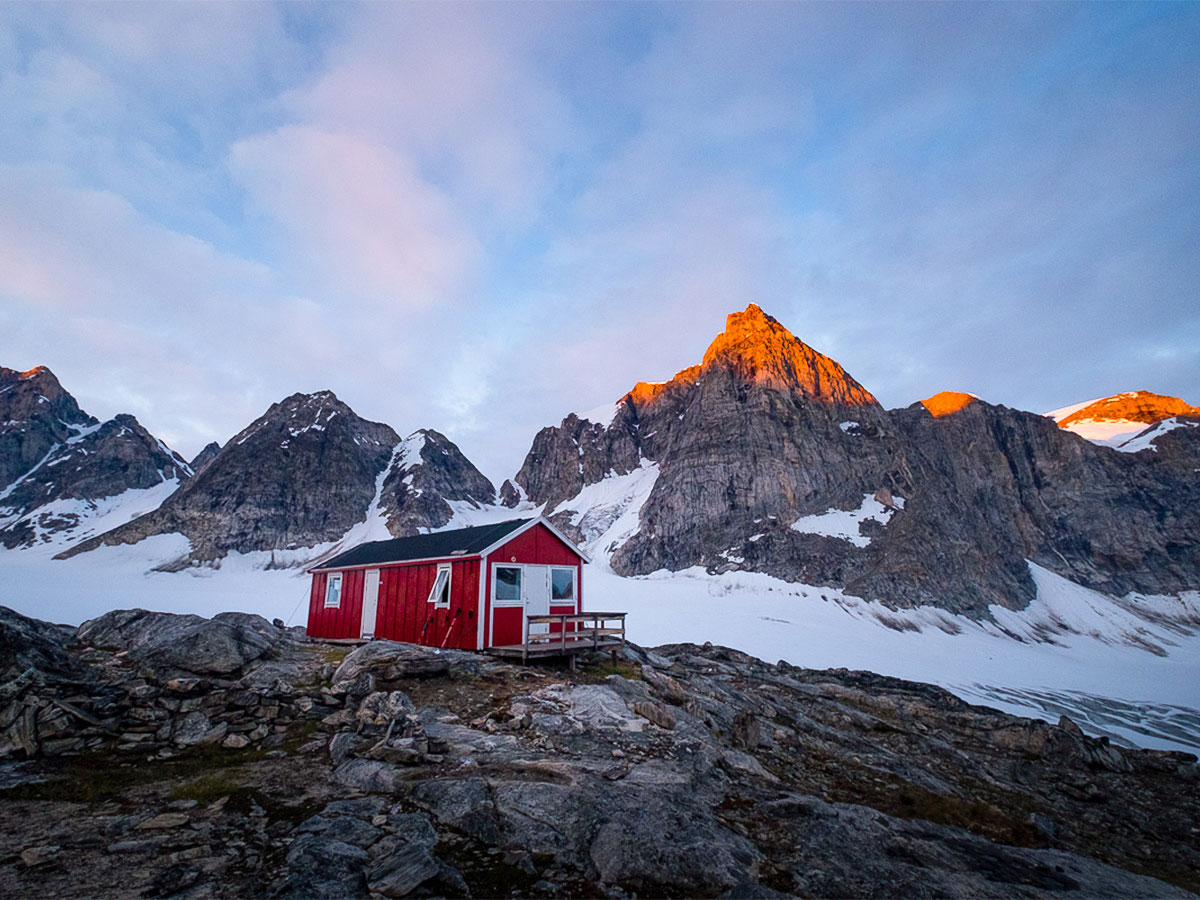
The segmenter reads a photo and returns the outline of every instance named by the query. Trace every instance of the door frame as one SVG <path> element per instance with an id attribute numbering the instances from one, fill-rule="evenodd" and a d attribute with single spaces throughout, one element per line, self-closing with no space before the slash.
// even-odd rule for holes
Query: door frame
<path id="1" fill-rule="evenodd" d="M 522 614 L 521 636 L 523 642 L 528 642 L 528 633 L 529 597 L 527 588 L 528 582 L 528 568 L 544 570 L 546 577 L 545 593 L 547 602 L 546 615 L 551 604 L 549 576 L 550 564 L 516 563 L 493 561 L 488 580 L 490 584 L 489 635 L 490 645 L 495 646 L 495 617 L 497 608 L 521 608 Z M 515 568 L 521 571 L 520 601 L 497 601 L 496 596 L 496 582 L 498 568 Z"/>
<path id="2" fill-rule="evenodd" d="M 378 603 L 381 584 L 381 572 L 379 568 L 365 570 L 363 582 L 363 594 L 360 621 L 360 638 L 368 640 L 374 638 L 377 625 Z M 374 583 L 373 597 L 370 590 L 372 579 Z M 369 622 L 370 626 L 368 630 L 368 609 L 370 609 Z"/>
<path id="3" fill-rule="evenodd" d="M 528 643 L 529 634 L 548 634 L 550 630 L 549 623 L 534 626 L 542 630 L 531 632 L 528 617 L 530 613 L 530 597 L 525 590 L 526 586 L 532 582 L 523 574 L 522 581 L 522 591 L 523 611 L 525 620 L 522 629 L 525 643 Z M 547 564 L 528 564 L 525 569 L 540 569 L 545 576 L 542 588 L 545 600 L 545 611 L 537 614 L 549 615 L 551 606 L 550 571 L 551 567 Z"/>

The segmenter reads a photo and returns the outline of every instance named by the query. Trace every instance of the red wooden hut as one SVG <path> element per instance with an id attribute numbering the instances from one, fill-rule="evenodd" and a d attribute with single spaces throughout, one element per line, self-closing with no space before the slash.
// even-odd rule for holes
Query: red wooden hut
<path id="1" fill-rule="evenodd" d="M 582 613 L 582 566 L 589 558 L 546 519 L 537 517 L 361 544 L 313 568 L 307 631 L 310 636 L 329 639 L 367 639 L 375 637 L 421 644 L 473 650 L 525 643 L 529 634 L 548 630 L 548 624 L 527 624 L 527 616 Z"/>

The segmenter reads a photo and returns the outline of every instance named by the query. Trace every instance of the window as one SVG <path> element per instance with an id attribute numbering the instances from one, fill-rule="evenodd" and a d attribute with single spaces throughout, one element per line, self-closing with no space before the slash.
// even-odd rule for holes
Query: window
<path id="1" fill-rule="evenodd" d="M 494 598 L 496 603 L 503 604 L 515 604 L 521 602 L 521 580 L 522 570 L 518 567 L 496 566 L 495 571 L 495 587 Z"/>
<path id="2" fill-rule="evenodd" d="M 551 568 L 551 602 L 561 602 L 565 604 L 574 604 L 576 595 L 575 584 L 576 568 Z"/>
<path id="3" fill-rule="evenodd" d="M 450 607 L 450 586 L 451 566 L 447 564 L 439 564 L 435 581 L 427 601 L 434 603 L 438 607 Z"/>
<path id="4" fill-rule="evenodd" d="M 343 576 L 340 574 L 332 574 L 328 576 L 324 604 L 324 608 L 335 608 L 340 607 L 340 597 L 341 593 Z"/>

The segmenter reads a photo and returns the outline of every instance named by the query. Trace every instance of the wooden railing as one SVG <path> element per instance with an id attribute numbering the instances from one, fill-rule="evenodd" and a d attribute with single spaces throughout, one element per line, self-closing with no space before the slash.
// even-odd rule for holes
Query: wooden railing
<path id="1" fill-rule="evenodd" d="M 618 645 L 622 647 L 626 644 L 625 612 L 583 612 L 585 613 L 532 615 L 527 617 L 526 640 L 523 646 L 522 663 L 527 662 L 530 651 L 546 653 L 559 649 L 564 653 L 580 649 L 599 649 Z M 529 626 L 544 623 L 549 626 L 547 633 L 535 634 L 529 633 Z M 575 626 L 568 631 L 568 624 Z M 557 623 L 559 631 L 553 630 Z M 610 624 L 616 622 L 616 627 Z"/>

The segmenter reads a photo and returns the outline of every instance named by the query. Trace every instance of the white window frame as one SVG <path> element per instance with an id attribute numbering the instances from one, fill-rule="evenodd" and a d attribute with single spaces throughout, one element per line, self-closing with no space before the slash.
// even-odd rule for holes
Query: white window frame
<path id="1" fill-rule="evenodd" d="M 568 601 L 571 605 L 578 607 L 578 568 L 573 566 L 549 566 L 550 574 L 550 605 L 567 605 Z M 557 600 L 553 594 L 553 580 L 555 571 L 569 571 L 571 574 L 571 584 L 572 596 L 569 601 L 565 600 Z"/>
<path id="2" fill-rule="evenodd" d="M 428 602 L 435 604 L 435 608 L 449 608 L 450 604 L 452 569 L 452 565 L 443 563 L 438 565 L 434 583 L 431 587 L 430 593 L 428 597 Z M 438 588 L 443 571 L 446 575 L 444 594 L 445 598 L 444 604 L 437 599 L 439 593 Z"/>
<path id="3" fill-rule="evenodd" d="M 324 601 L 324 608 L 340 608 L 340 601 L 343 588 L 343 574 L 338 573 L 336 574 L 330 574 L 327 578 Z M 330 597 L 331 590 L 336 584 L 336 592 L 332 603 Z"/>
<path id="4" fill-rule="evenodd" d="M 492 607 L 523 607 L 525 600 L 525 578 L 524 565 L 508 563 L 493 565 L 492 574 Z M 516 569 L 520 571 L 519 596 L 517 600 L 502 600 L 498 598 L 498 572 L 499 568 Z"/>

